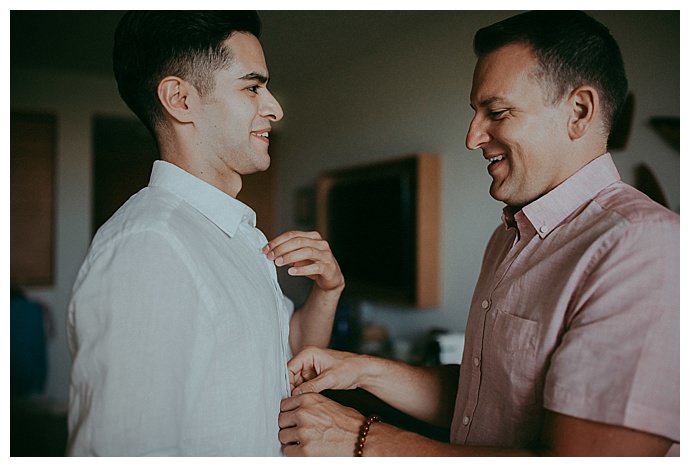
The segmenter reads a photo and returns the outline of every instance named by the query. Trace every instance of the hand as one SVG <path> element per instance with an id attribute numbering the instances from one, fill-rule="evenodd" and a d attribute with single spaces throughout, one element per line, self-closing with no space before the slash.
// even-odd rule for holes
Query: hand
<path id="1" fill-rule="evenodd" d="M 329 245 L 318 232 L 288 231 L 271 240 L 263 249 L 264 254 L 278 266 L 289 265 L 288 274 L 295 276 L 305 276 L 315 281 L 316 285 L 324 291 L 342 291 L 345 285 L 344 278 L 338 263 L 333 255 Z"/>
<path id="2" fill-rule="evenodd" d="M 310 392 L 318 393 L 326 389 L 354 389 L 359 387 L 358 380 L 362 372 L 358 362 L 364 357 L 351 353 L 313 347 L 307 347 L 288 362 L 289 377 L 293 396 Z"/>
<path id="3" fill-rule="evenodd" d="M 279 439 L 283 447 L 283 451 L 286 456 L 352 456 L 358 439 L 359 429 L 363 422 L 364 418 L 360 413 L 353 409 L 341 405 L 319 394 L 304 394 L 286 399 L 281 402 L 281 412 L 279 416 Z"/>

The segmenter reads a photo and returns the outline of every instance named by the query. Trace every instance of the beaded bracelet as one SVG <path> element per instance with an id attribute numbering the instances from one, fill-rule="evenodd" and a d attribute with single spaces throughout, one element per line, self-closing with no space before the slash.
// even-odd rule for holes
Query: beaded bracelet
<path id="1" fill-rule="evenodd" d="M 360 428 L 359 435 L 357 441 L 355 445 L 355 450 L 354 457 L 362 457 L 365 441 L 371 426 L 373 423 L 381 421 L 379 415 L 372 415 L 368 417 Z"/>

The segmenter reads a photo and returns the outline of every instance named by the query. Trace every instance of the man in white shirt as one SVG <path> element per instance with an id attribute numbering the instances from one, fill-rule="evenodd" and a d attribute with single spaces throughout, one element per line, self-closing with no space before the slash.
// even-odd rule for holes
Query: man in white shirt
<path id="1" fill-rule="evenodd" d="M 282 119 L 283 110 L 267 88 L 268 73 L 260 42 L 260 21 L 256 12 L 127 12 L 115 33 L 114 70 L 121 96 L 155 136 L 162 160 L 155 161 L 149 186 L 137 193 L 98 231 L 76 281 L 69 309 L 68 336 L 73 359 L 69 416 L 69 455 L 280 456 L 277 421 L 281 399 L 290 395 L 286 361 L 306 345 L 326 346 L 329 339 L 337 303 L 345 281 L 327 243 L 316 232 L 288 232 L 269 242 L 255 226 L 255 212 L 235 198 L 241 187 L 241 176 L 269 168 L 268 142 L 272 123 Z M 278 285 L 275 266 L 290 265 L 289 275 L 311 277 L 316 283 L 304 306 L 295 312 Z"/>

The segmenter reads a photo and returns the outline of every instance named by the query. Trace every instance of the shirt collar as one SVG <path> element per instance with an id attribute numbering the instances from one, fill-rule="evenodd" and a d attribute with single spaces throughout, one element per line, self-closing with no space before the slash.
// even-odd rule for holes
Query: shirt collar
<path id="1" fill-rule="evenodd" d="M 232 238 L 243 221 L 254 227 L 256 224 L 256 216 L 254 211 L 243 203 L 232 197 L 206 182 L 196 177 L 177 166 L 166 161 L 158 160 L 154 162 L 149 184 L 150 187 L 159 187 L 173 193 L 197 210 Z"/>
<path id="2" fill-rule="evenodd" d="M 538 199 L 523 207 L 522 211 L 540 237 L 544 238 L 556 227 L 580 206 L 591 199 L 604 188 L 620 180 L 620 176 L 614 164 L 610 153 L 605 153 L 592 161 L 562 183 Z"/>

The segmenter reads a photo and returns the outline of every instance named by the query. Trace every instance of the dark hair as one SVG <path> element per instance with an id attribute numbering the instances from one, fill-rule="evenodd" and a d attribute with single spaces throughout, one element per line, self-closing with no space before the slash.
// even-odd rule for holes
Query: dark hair
<path id="1" fill-rule="evenodd" d="M 628 85 L 623 60 L 618 44 L 605 26 L 583 12 L 577 11 L 531 11 L 514 16 L 479 30 L 474 37 L 474 51 L 479 58 L 509 44 L 522 43 L 531 47 L 540 66 L 537 77 L 542 80 L 552 104 L 560 99 L 567 93 L 581 85 L 592 85 L 599 93 L 602 104 L 604 124 L 609 132 L 626 100 Z"/>
<path id="2" fill-rule="evenodd" d="M 229 67 L 232 61 L 231 51 L 223 46 L 223 42 L 235 32 L 244 32 L 252 34 L 258 38 L 261 31 L 261 20 L 255 11 L 132 11 L 126 13 L 120 21 L 114 35 L 113 68 L 120 96 L 155 137 L 155 129 L 162 120 L 162 108 L 157 96 L 157 87 L 161 79 L 170 75 L 179 77 L 190 82 L 203 97 L 213 91 L 215 86 L 214 72 Z"/>

